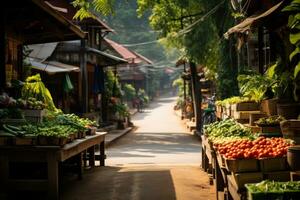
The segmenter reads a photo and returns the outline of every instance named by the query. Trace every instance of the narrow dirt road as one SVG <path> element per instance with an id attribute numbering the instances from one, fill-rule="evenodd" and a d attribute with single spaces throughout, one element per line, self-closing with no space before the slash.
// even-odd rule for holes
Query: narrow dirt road
<path id="1" fill-rule="evenodd" d="M 154 102 L 142 113 L 137 113 L 132 120 L 137 127 L 135 131 L 126 135 L 108 148 L 107 155 L 106 167 L 102 168 L 98 168 L 87 172 L 82 181 L 77 181 L 63 189 L 62 200 L 75 200 L 79 199 L 94 200 L 176 200 L 210 200 L 215 199 L 213 189 L 209 184 L 208 176 L 200 169 L 201 155 L 200 141 L 189 133 L 187 131 L 180 120 L 174 113 L 173 108 L 176 98 L 172 97 L 159 98 Z"/>

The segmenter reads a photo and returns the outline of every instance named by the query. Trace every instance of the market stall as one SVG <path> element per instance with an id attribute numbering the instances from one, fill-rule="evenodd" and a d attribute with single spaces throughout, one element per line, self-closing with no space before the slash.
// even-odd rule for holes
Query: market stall
<path id="1" fill-rule="evenodd" d="M 76 168 L 75 172 L 78 174 L 78 178 L 81 179 L 82 175 L 83 166 L 95 167 L 95 160 L 100 160 L 100 166 L 104 166 L 105 154 L 105 132 L 96 132 L 98 124 L 94 121 L 80 117 L 74 114 L 65 114 L 54 105 L 50 92 L 43 83 L 39 74 L 37 74 L 27 78 L 25 82 L 20 82 L 20 96 L 16 99 L 5 93 L 0 95 L 0 149 L 1 153 L 0 158 L 0 195 L 13 191 L 36 190 L 47 191 L 47 196 L 51 199 L 58 199 L 59 195 L 59 181 L 62 176 L 62 167 L 67 163 L 71 163 Z M 95 155 L 95 149 L 98 145 L 100 149 L 100 155 Z"/>
<path id="2" fill-rule="evenodd" d="M 299 170 L 298 161 L 299 157 L 298 148 L 299 141 L 297 135 L 299 131 L 299 124 L 300 120 L 283 120 L 282 117 L 274 116 L 270 117 L 262 117 L 254 123 L 261 125 L 277 125 L 283 134 L 274 135 L 271 131 L 262 132 L 258 130 L 255 131 L 244 124 L 239 123 L 235 118 L 229 118 L 221 120 L 206 126 L 202 138 L 202 167 L 209 175 L 211 180 L 211 184 L 214 184 L 217 192 L 217 199 L 221 198 L 244 199 L 262 199 L 256 197 L 255 191 L 246 186 L 252 183 L 257 184 L 262 181 L 277 182 L 287 182 L 287 184 L 298 184 L 299 177 L 296 171 Z M 293 191 L 293 199 L 297 199 L 300 194 Z"/>

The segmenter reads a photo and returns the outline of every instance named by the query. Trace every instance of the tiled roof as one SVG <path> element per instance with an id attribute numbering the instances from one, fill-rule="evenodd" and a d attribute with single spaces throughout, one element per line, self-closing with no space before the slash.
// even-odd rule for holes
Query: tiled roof
<path id="1" fill-rule="evenodd" d="M 124 59 L 125 59 L 130 63 L 138 64 L 144 62 L 150 64 L 152 64 L 152 61 L 151 61 L 145 57 L 135 52 L 128 49 L 122 45 L 117 43 L 117 42 L 111 40 L 107 38 L 104 38 L 104 41 L 116 52 Z"/>

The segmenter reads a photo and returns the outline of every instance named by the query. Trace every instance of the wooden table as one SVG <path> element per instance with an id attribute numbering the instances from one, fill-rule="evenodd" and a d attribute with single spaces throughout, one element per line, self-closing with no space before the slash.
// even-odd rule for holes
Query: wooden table
<path id="1" fill-rule="evenodd" d="M 56 146 L 0 146 L 0 195 L 4 194 L 8 191 L 17 189 L 28 190 L 46 190 L 48 193 L 48 199 L 59 199 L 59 167 L 60 163 L 72 157 L 77 156 L 82 164 L 82 152 L 87 150 L 89 154 L 89 163 L 91 167 L 95 166 L 95 146 L 100 144 L 100 156 L 96 156 L 100 161 L 100 166 L 105 166 L 105 138 L 106 132 L 97 132 L 97 135 L 87 136 L 83 139 L 78 139 L 62 147 Z M 9 177 L 10 171 L 10 162 L 43 162 L 47 163 L 47 179 L 13 179 Z M 80 167 L 79 175 L 81 176 L 82 167 Z"/>

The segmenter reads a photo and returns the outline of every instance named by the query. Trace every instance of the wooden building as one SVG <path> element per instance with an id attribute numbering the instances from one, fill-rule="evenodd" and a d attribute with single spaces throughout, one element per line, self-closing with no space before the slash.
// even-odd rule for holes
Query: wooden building
<path id="1" fill-rule="evenodd" d="M 268 66 L 276 61 L 276 54 L 278 54 L 278 47 L 276 47 L 278 42 L 284 33 L 282 33 L 283 29 L 282 28 L 285 24 L 287 20 L 286 14 L 281 11 L 287 2 L 281 0 L 269 1 L 255 2 L 257 1 L 250 2 L 246 10 L 239 10 L 239 8 L 243 8 L 243 2 L 239 2 L 235 0 L 232 0 L 232 6 L 235 11 L 245 13 L 243 14 L 247 17 L 235 26 L 229 29 L 224 35 L 227 39 L 231 34 L 236 34 L 238 39 L 238 48 L 241 50 L 238 56 L 238 60 L 239 68 L 247 65 L 251 69 L 260 73 L 263 74 L 266 70 Z"/>
<path id="2" fill-rule="evenodd" d="M 10 92 L 11 88 L 11 80 L 16 79 L 23 79 L 23 45 L 41 43 L 58 41 L 80 39 L 85 38 L 86 34 L 69 20 L 48 5 L 44 1 L 38 0 L 25 0 L 21 1 L 8 1 L 1 8 L 0 42 L 1 46 L 0 57 L 0 75 L 0 89 Z"/>
<path id="3" fill-rule="evenodd" d="M 83 21 L 74 20 L 73 17 L 77 11 L 67 0 L 51 0 L 46 3 L 51 7 L 59 12 L 74 23 L 81 27 L 88 35 L 87 39 L 75 40 L 68 42 L 62 42 L 56 43 L 54 49 L 48 49 L 51 48 L 49 44 L 43 45 L 42 51 L 49 53 L 44 59 L 44 63 L 51 64 L 64 63 L 65 66 L 73 66 L 78 67 L 78 69 L 70 67 L 68 72 L 62 73 L 56 75 L 59 81 L 54 81 L 48 74 L 47 79 L 47 84 L 51 90 L 57 92 L 54 99 L 66 113 L 70 111 L 79 113 L 91 118 L 98 119 L 100 115 L 99 111 L 101 103 L 101 96 L 104 90 L 104 71 L 103 67 L 112 66 L 120 64 L 127 63 L 127 61 L 99 50 L 101 47 L 101 42 L 107 34 L 114 31 L 96 16 L 82 20 Z M 62 89 L 58 90 L 56 88 L 63 88 L 64 80 L 67 80 L 66 73 L 67 73 L 72 83 L 74 89 L 69 93 L 65 93 Z M 37 45 L 32 46 L 32 49 L 39 48 Z"/>
<path id="4" fill-rule="evenodd" d="M 102 49 L 104 51 L 120 57 L 126 60 L 129 63 L 118 65 L 117 72 L 118 76 L 121 83 L 127 83 L 132 84 L 135 88 L 137 90 L 141 88 L 144 89 L 147 87 L 146 84 L 147 83 L 146 78 L 147 70 L 148 66 L 152 66 L 153 62 L 147 58 L 135 52 L 130 50 L 124 46 L 114 41 L 107 38 L 104 38 Z"/>

